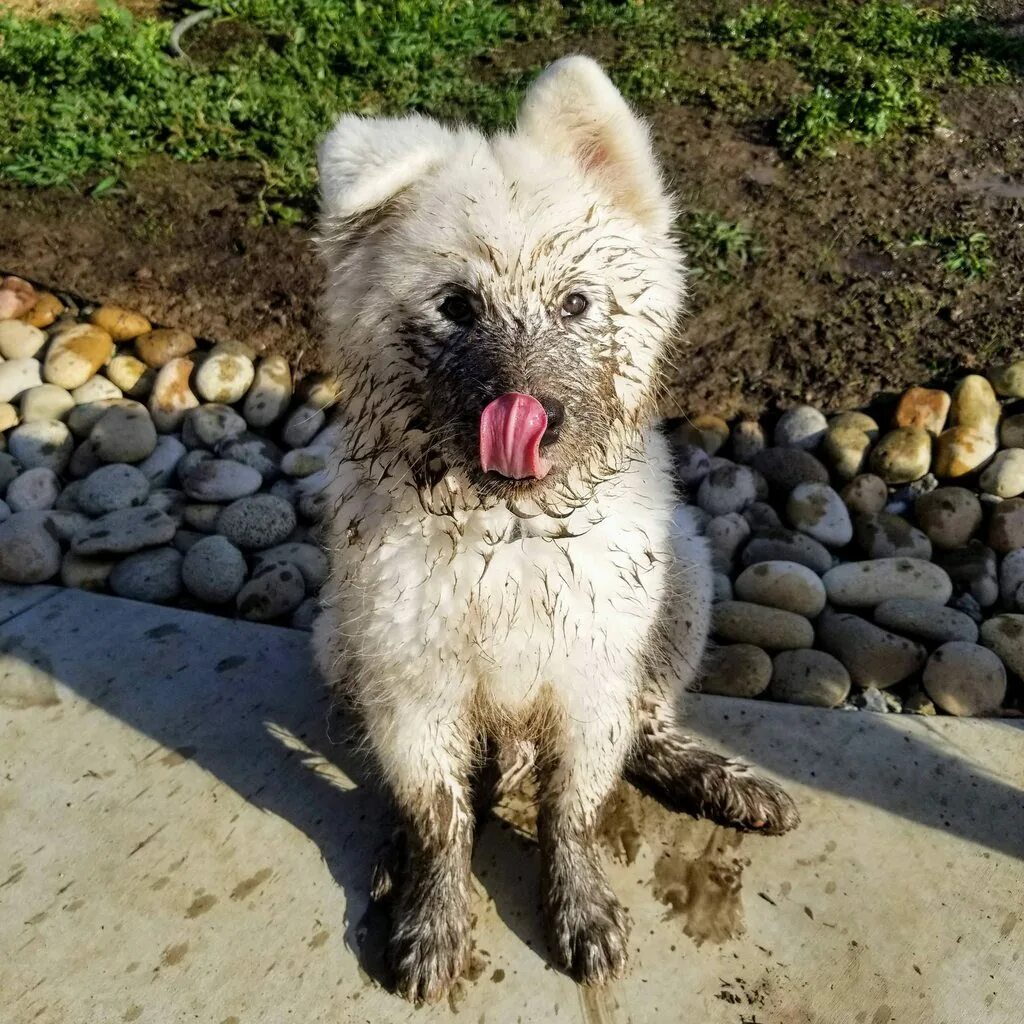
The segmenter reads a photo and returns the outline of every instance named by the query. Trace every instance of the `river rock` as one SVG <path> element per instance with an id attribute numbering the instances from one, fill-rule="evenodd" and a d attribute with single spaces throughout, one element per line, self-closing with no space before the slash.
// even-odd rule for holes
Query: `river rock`
<path id="1" fill-rule="evenodd" d="M 953 608 L 932 602 L 908 598 L 896 598 L 882 602 L 874 611 L 875 622 L 881 627 L 931 643 L 944 643 L 954 641 L 976 642 L 978 638 L 978 625 L 967 615 Z"/>
<path id="2" fill-rule="evenodd" d="M 10 483 L 15 479 L 20 471 L 20 467 L 15 458 L 7 452 L 0 452 L 0 497 L 4 496 Z"/>
<path id="3" fill-rule="evenodd" d="M 1006 553 L 999 567 L 999 590 L 1000 598 L 1005 605 L 1012 607 L 1017 593 L 1024 581 L 1024 548 Z"/>
<path id="4" fill-rule="evenodd" d="M 829 601 L 844 607 L 870 607 L 894 597 L 907 597 L 933 601 L 944 605 L 952 595 L 952 583 L 947 573 L 940 567 L 921 559 L 905 558 L 886 558 L 868 561 L 848 563 L 834 567 L 824 574 L 823 581 Z"/>
<path id="5" fill-rule="evenodd" d="M 828 425 L 827 419 L 818 409 L 808 405 L 800 405 L 785 411 L 777 422 L 773 435 L 774 446 L 783 448 L 793 447 L 811 451 L 818 447 L 824 438 Z"/>
<path id="6" fill-rule="evenodd" d="M 0 363 L 0 402 L 11 402 L 17 399 L 25 392 L 42 384 L 40 363 L 36 359 L 28 358 L 11 359 Z"/>
<path id="7" fill-rule="evenodd" d="M 302 447 L 309 443 L 312 439 L 324 426 L 326 422 L 324 410 L 304 404 L 295 408 L 286 420 L 282 433 L 282 439 L 287 446 L 293 448 Z"/>
<path id="8" fill-rule="evenodd" d="M 295 565 L 299 570 L 305 583 L 307 593 L 316 594 L 327 579 L 330 570 L 328 557 L 322 549 L 312 544 L 299 542 L 287 542 L 259 552 L 254 557 L 254 567 L 259 567 L 268 562 L 283 561 Z"/>
<path id="9" fill-rule="evenodd" d="M 254 380 L 255 370 L 251 350 L 246 346 L 230 342 L 223 342 L 214 346 L 208 355 L 199 366 L 195 376 L 195 389 L 206 402 L 229 404 L 242 400 Z"/>
<path id="10" fill-rule="evenodd" d="M 731 464 L 713 470 L 700 484 L 697 496 L 698 505 L 714 516 L 718 516 L 741 511 L 757 498 L 756 480 L 748 467 Z"/>
<path id="11" fill-rule="evenodd" d="M 710 458 L 704 450 L 696 445 L 682 445 L 675 449 L 675 465 L 677 474 L 682 483 L 690 487 L 697 487 L 711 472 Z"/>
<path id="12" fill-rule="evenodd" d="M 11 482 L 6 491 L 6 501 L 13 513 L 51 509 L 56 502 L 60 492 L 60 483 L 54 471 L 47 467 L 36 467 L 23 472 Z"/>
<path id="13" fill-rule="evenodd" d="M 267 428 L 284 414 L 288 407 L 293 393 L 291 371 L 286 359 L 279 355 L 271 355 L 263 358 L 256 367 L 253 382 L 245 398 L 242 409 L 242 414 L 250 427 L 261 429 Z"/>
<path id="14" fill-rule="evenodd" d="M 928 537 L 900 516 L 884 512 L 872 515 L 858 516 L 854 529 L 857 543 L 867 557 L 873 559 L 903 557 L 931 560 L 932 554 L 932 544 Z"/>
<path id="15" fill-rule="evenodd" d="M 917 499 L 915 506 L 915 512 L 919 525 L 937 548 L 950 549 L 964 546 L 982 524 L 982 508 L 976 495 L 967 489 L 959 487 L 941 487 Z"/>
<path id="16" fill-rule="evenodd" d="M 135 340 L 135 349 L 138 357 L 149 367 L 158 371 L 172 361 L 186 356 L 196 349 L 196 342 L 192 335 L 182 330 L 162 328 L 144 334 Z"/>
<path id="17" fill-rule="evenodd" d="M 182 515 L 182 522 L 194 530 L 208 534 L 216 533 L 219 516 L 223 510 L 223 505 L 215 503 L 193 503 L 185 505 Z"/>
<path id="18" fill-rule="evenodd" d="M 158 488 L 150 491 L 145 503 L 147 507 L 155 508 L 167 514 L 174 522 L 176 527 L 180 527 L 184 517 L 184 511 L 188 504 L 187 499 L 183 492 L 172 488 Z"/>
<path id="19" fill-rule="evenodd" d="M 755 420 L 745 420 L 735 424 L 731 431 L 731 438 L 733 458 L 735 462 L 744 465 L 750 464 L 758 453 L 766 448 L 766 440 L 765 433 L 759 422 Z"/>
<path id="20" fill-rule="evenodd" d="M 146 476 L 136 467 L 125 464 L 110 464 L 97 469 L 82 481 L 76 497 L 77 504 L 83 512 L 93 516 L 99 516 L 115 510 L 144 504 L 149 496 L 150 486 Z"/>
<path id="21" fill-rule="evenodd" d="M 842 663 L 857 686 L 884 689 L 903 681 L 921 668 L 927 656 L 925 647 L 881 628 L 856 615 L 826 609 L 817 621 L 818 646 L 834 656 Z"/>
<path id="22" fill-rule="evenodd" d="M 263 549 L 282 543 L 289 537 L 296 525 L 295 509 L 285 499 L 269 494 L 260 494 L 236 500 L 221 512 L 217 525 L 218 531 L 243 550 Z"/>
<path id="23" fill-rule="evenodd" d="M 771 650 L 793 649 L 812 646 L 814 630 L 807 618 L 792 612 L 744 601 L 726 601 L 713 605 L 712 616 L 713 631 L 724 640 L 736 643 L 745 643 Z"/>
<path id="24" fill-rule="evenodd" d="M 212 604 L 220 604 L 234 599 L 244 584 L 247 572 L 245 559 L 241 552 L 223 536 L 214 535 L 201 538 L 189 547 L 182 566 L 182 577 L 185 587 L 194 597 Z"/>
<path id="25" fill-rule="evenodd" d="M 288 614 L 296 609 L 305 597 L 305 586 L 299 570 L 291 563 L 279 561 L 266 563 L 256 570 L 250 580 L 245 584 L 237 595 L 236 606 L 240 615 L 244 618 L 255 621 L 268 621 Z"/>
<path id="26" fill-rule="evenodd" d="M 920 387 L 912 387 L 902 397 L 895 412 L 895 422 L 898 427 L 920 428 L 936 438 L 943 430 L 951 407 L 951 397 L 945 391 Z"/>
<path id="27" fill-rule="evenodd" d="M 34 305 L 36 300 L 36 293 L 34 287 L 28 282 L 16 276 L 6 276 L 0 282 L 0 322 L 20 317 L 28 313 Z"/>
<path id="28" fill-rule="evenodd" d="M 911 482 L 927 474 L 931 464 L 931 437 L 924 429 L 913 427 L 900 427 L 884 435 L 871 454 L 869 462 L 872 471 L 890 485 Z"/>
<path id="29" fill-rule="evenodd" d="M 189 384 L 194 365 L 191 360 L 183 358 L 174 358 L 162 366 L 155 380 L 148 404 L 150 413 L 157 430 L 164 434 L 178 429 L 187 412 L 199 405 L 199 400 L 192 391 Z"/>
<path id="30" fill-rule="evenodd" d="M 282 458 L 282 450 L 270 440 L 251 433 L 247 433 L 231 438 L 218 444 L 215 450 L 216 455 L 221 458 L 227 458 L 251 467 L 259 472 L 265 483 L 271 483 L 279 477 Z"/>
<path id="31" fill-rule="evenodd" d="M 186 453 L 186 448 L 178 438 L 171 435 L 160 435 L 152 452 L 137 465 L 153 488 L 166 487 L 174 477 L 177 466 Z"/>
<path id="32" fill-rule="evenodd" d="M 772 672 L 772 660 L 764 650 L 751 644 L 714 645 L 707 653 L 697 689 L 704 693 L 717 695 L 750 698 L 760 695 L 768 686 Z"/>
<path id="33" fill-rule="evenodd" d="M 1006 694 L 1007 686 L 1006 670 L 1000 658 L 990 650 L 970 642 L 954 641 L 942 645 L 931 655 L 923 671 L 923 686 L 929 697 L 947 713 L 958 716 L 978 716 L 996 714 Z"/>
<path id="34" fill-rule="evenodd" d="M 44 420 L 64 421 L 75 406 L 75 400 L 69 392 L 55 385 L 45 384 L 27 390 L 20 398 L 20 421 L 26 423 Z"/>
<path id="35" fill-rule="evenodd" d="M 988 648 L 995 652 L 1009 669 L 1020 678 L 1024 678 L 1024 615 L 1011 613 L 996 616 L 983 622 L 980 630 L 981 642 Z"/>
<path id="36" fill-rule="evenodd" d="M 829 474 L 824 465 L 808 452 L 798 448 L 785 448 L 774 447 L 765 449 L 756 455 L 752 462 L 753 468 L 763 476 L 771 486 L 786 494 L 800 483 L 808 482 L 829 483 Z"/>
<path id="37" fill-rule="evenodd" d="M 46 344 L 47 336 L 43 331 L 20 320 L 0 321 L 0 356 L 6 360 L 15 360 L 36 358 Z"/>
<path id="38" fill-rule="evenodd" d="M 845 411 L 832 416 L 829 420 L 829 427 L 839 429 L 851 429 L 858 430 L 866 434 L 872 442 L 877 441 L 880 434 L 879 426 L 875 419 L 865 413 L 858 411 Z"/>
<path id="39" fill-rule="evenodd" d="M 713 518 L 706 527 L 704 532 L 712 552 L 712 560 L 714 568 L 726 572 L 730 571 L 737 552 L 750 535 L 750 526 L 741 514 L 735 512 Z"/>
<path id="40" fill-rule="evenodd" d="M 1003 498 L 1015 497 L 1024 493 L 1024 448 L 1010 448 L 998 452 L 992 461 L 980 475 L 979 483 L 982 491 Z"/>
<path id="41" fill-rule="evenodd" d="M 190 448 L 200 447 L 214 449 L 219 443 L 242 434 L 247 430 L 246 421 L 228 405 L 208 403 L 191 410 L 187 413 L 183 422 L 182 439 L 185 445 Z"/>
<path id="42" fill-rule="evenodd" d="M 824 437 L 823 450 L 826 458 L 831 464 L 840 479 L 849 480 L 862 472 L 870 454 L 872 442 L 869 436 L 863 431 L 850 427 L 838 427 L 830 426 Z"/>
<path id="43" fill-rule="evenodd" d="M 151 325 L 147 319 L 137 312 L 114 305 L 102 305 L 93 311 L 89 318 L 90 322 L 106 331 L 112 337 L 115 342 L 124 342 L 135 338 L 151 330 Z"/>
<path id="44" fill-rule="evenodd" d="M 737 597 L 744 601 L 777 608 L 810 618 L 817 616 L 824 609 L 826 597 L 824 585 L 816 573 L 804 565 L 795 562 L 781 561 L 766 561 L 747 567 L 735 581 L 735 590 Z"/>
<path id="45" fill-rule="evenodd" d="M 34 584 L 45 582 L 59 573 L 61 557 L 60 546 L 47 519 L 32 512 L 16 512 L 0 525 L 0 581 L 9 583 Z"/>
<path id="46" fill-rule="evenodd" d="M 67 551 L 61 560 L 60 573 L 61 583 L 65 586 L 95 592 L 100 592 L 106 589 L 108 579 L 111 573 L 120 560 L 115 557 L 90 557 L 78 555 L 72 551 Z"/>
<path id="47" fill-rule="evenodd" d="M 937 440 L 934 470 L 939 477 L 954 479 L 971 473 L 985 465 L 996 452 L 995 436 L 962 426 L 957 426 L 944 431 Z"/>
<path id="48" fill-rule="evenodd" d="M 54 294 L 47 292 L 39 292 L 34 306 L 22 319 L 29 324 L 38 328 L 44 328 L 50 326 L 65 309 L 63 304 Z"/>
<path id="49" fill-rule="evenodd" d="M 1024 413 L 1019 413 L 1004 418 L 1000 425 L 1000 442 L 1003 448 L 1024 448 Z"/>
<path id="50" fill-rule="evenodd" d="M 852 539 L 853 529 L 848 510 L 838 494 L 826 484 L 812 483 L 803 483 L 797 485 L 790 493 L 787 503 L 787 515 L 792 526 L 823 544 L 835 547 L 845 546 Z"/>
<path id="51" fill-rule="evenodd" d="M 114 343 L 109 333 L 94 325 L 80 324 L 61 331 L 53 337 L 48 348 L 43 366 L 43 375 L 46 381 L 71 391 L 86 383 L 114 355 Z"/>
<path id="52" fill-rule="evenodd" d="M 111 381 L 105 377 L 97 375 L 91 378 L 71 393 L 76 405 L 83 405 L 99 401 L 124 398 L 121 390 Z"/>
<path id="53" fill-rule="evenodd" d="M 140 399 L 147 397 L 151 392 L 156 376 L 155 371 L 131 354 L 119 354 L 112 359 L 106 369 L 106 375 L 124 394 L 131 398 Z"/>
<path id="54" fill-rule="evenodd" d="M 779 529 L 763 532 L 753 537 L 743 550 L 742 563 L 747 566 L 766 561 L 792 561 L 806 566 L 819 574 L 826 572 L 832 565 L 833 561 L 832 557 L 825 547 L 810 537 L 793 530 Z"/>
<path id="55" fill-rule="evenodd" d="M 320 603 L 316 597 L 307 597 L 293 612 L 289 622 L 291 628 L 311 632 L 320 613 Z"/>
<path id="56" fill-rule="evenodd" d="M 311 445 L 309 447 L 291 450 L 284 455 L 281 462 L 281 468 L 284 473 L 292 477 L 301 478 L 307 477 L 324 469 L 326 465 L 326 453 L 323 449 Z"/>
<path id="57" fill-rule="evenodd" d="M 937 551 L 935 555 L 936 562 L 947 572 L 958 592 L 965 592 L 971 595 L 982 608 L 991 606 L 998 598 L 999 593 L 996 562 L 996 556 L 992 549 L 975 539 L 961 548 Z"/>
<path id="58" fill-rule="evenodd" d="M 158 547 L 132 554 L 119 563 L 110 574 L 108 584 L 113 592 L 122 597 L 146 602 L 161 603 L 174 600 L 181 592 L 181 575 L 182 555 L 172 547 Z"/>
<path id="59" fill-rule="evenodd" d="M 881 478 L 873 474 L 861 474 L 846 484 L 840 494 L 851 513 L 874 514 L 882 511 L 888 499 L 888 487 Z"/>
<path id="60" fill-rule="evenodd" d="M 997 505 L 992 514 L 988 533 L 989 544 L 995 551 L 1003 554 L 1024 547 L 1024 498 L 1010 498 Z"/>
<path id="61" fill-rule="evenodd" d="M 204 462 L 209 461 L 214 457 L 212 453 L 204 449 L 193 449 L 181 458 L 176 467 L 176 473 L 179 481 L 182 482 Z"/>
<path id="62" fill-rule="evenodd" d="M 111 407 L 103 413 L 89 432 L 89 438 L 99 459 L 108 463 L 136 463 L 142 461 L 154 452 L 157 442 L 157 432 L 145 406 L 135 402 L 124 402 Z"/>
<path id="63" fill-rule="evenodd" d="M 724 601 L 732 600 L 734 596 L 732 582 L 728 574 L 720 571 L 716 571 L 712 573 L 712 603 L 718 603 Z"/>
<path id="64" fill-rule="evenodd" d="M 72 539 L 72 550 L 81 555 L 104 555 L 132 553 L 146 547 L 169 543 L 173 538 L 175 531 L 174 521 L 164 513 L 156 509 L 141 506 L 109 512 L 86 526 Z"/>
<path id="65" fill-rule="evenodd" d="M 995 391 L 1000 396 L 1012 398 L 1024 398 L 1024 360 L 1019 359 L 1013 362 L 996 366 L 990 369 L 987 376 Z"/>
<path id="66" fill-rule="evenodd" d="M 189 497 L 201 502 L 228 502 L 254 493 L 259 490 L 263 479 L 257 471 L 241 463 L 226 459 L 209 459 L 199 465 L 183 479 L 183 489 Z"/>
<path id="67" fill-rule="evenodd" d="M 770 692 L 773 699 L 789 703 L 831 708 L 841 705 L 849 694 L 851 683 L 850 676 L 843 664 L 830 654 L 818 650 L 804 649 L 780 652 L 774 656 Z"/>
<path id="68" fill-rule="evenodd" d="M 18 425 L 20 418 L 17 410 L 12 403 L 0 403 L 0 452 L 7 447 L 2 435 L 7 431 Z"/>
<path id="69" fill-rule="evenodd" d="M 994 439 L 996 437 L 1001 410 L 997 397 L 989 381 L 977 374 L 972 374 L 960 379 L 953 391 L 950 422 L 955 426 L 972 430 L 986 437 Z"/>
<path id="70" fill-rule="evenodd" d="M 59 475 L 67 467 L 74 445 L 70 431 L 64 423 L 57 420 L 38 420 L 22 424 L 9 433 L 7 440 L 10 453 L 27 469 L 46 467 Z"/>
<path id="71" fill-rule="evenodd" d="M 742 514 L 750 527 L 752 532 L 759 535 L 772 530 L 784 529 L 778 514 L 772 506 L 762 501 L 756 501 L 747 507 Z"/>

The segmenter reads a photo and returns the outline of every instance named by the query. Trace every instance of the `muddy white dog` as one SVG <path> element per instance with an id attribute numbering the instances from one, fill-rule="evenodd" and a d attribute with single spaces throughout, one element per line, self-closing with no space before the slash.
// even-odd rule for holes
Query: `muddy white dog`
<path id="1" fill-rule="evenodd" d="M 534 769 L 538 781 L 543 903 L 553 956 L 581 982 L 600 982 L 622 971 L 626 957 L 627 918 L 606 881 L 592 838 L 603 802 L 624 771 L 676 806 L 737 827 L 779 833 L 797 823 L 795 808 L 780 788 L 689 740 L 677 730 L 678 698 L 693 680 L 704 651 L 711 595 L 709 555 L 674 487 L 665 441 L 651 425 L 660 368 L 684 298 L 684 264 L 672 235 L 673 214 L 645 128 L 595 63 L 575 56 L 554 64 L 526 93 L 514 133 L 491 136 L 421 118 L 340 120 L 321 146 L 322 249 L 328 270 L 328 353 L 342 384 L 336 478 L 328 505 L 333 573 L 315 636 L 320 667 L 359 709 L 369 744 L 407 829 L 407 855 L 397 886 L 389 953 L 398 988 L 412 999 L 436 999 L 458 978 L 470 946 L 470 862 L 474 832 L 472 780 L 485 751 L 494 750 L 507 778 Z"/>

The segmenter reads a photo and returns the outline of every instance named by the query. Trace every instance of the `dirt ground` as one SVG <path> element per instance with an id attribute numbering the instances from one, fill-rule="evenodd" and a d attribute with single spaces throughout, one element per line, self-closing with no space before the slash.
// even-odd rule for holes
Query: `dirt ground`
<path id="1" fill-rule="evenodd" d="M 672 106 L 652 111 L 656 139 L 684 208 L 708 210 L 750 226 L 764 250 L 756 264 L 728 280 L 706 278 L 696 283 L 666 414 L 753 413 L 805 399 L 832 410 L 860 405 L 881 392 L 934 379 L 1022 351 L 1024 336 L 1024 93 L 1009 85 L 945 98 L 944 112 L 952 128 L 931 138 L 874 148 L 850 147 L 833 160 L 797 165 L 783 161 L 756 124 L 738 126 L 707 110 Z M 252 223 L 259 180 L 249 167 L 221 163 L 187 165 L 160 159 L 132 171 L 126 187 L 96 198 L 68 189 L 39 191 L 0 187 L 0 268 L 90 296 L 135 306 L 152 319 L 211 338 L 243 340 L 262 350 L 283 352 L 303 368 L 316 366 L 318 270 L 307 227 Z M 906 246 L 913 235 L 947 231 L 963 234 L 982 230 L 990 239 L 993 264 L 987 275 L 972 280 L 943 268 L 935 248 Z"/>

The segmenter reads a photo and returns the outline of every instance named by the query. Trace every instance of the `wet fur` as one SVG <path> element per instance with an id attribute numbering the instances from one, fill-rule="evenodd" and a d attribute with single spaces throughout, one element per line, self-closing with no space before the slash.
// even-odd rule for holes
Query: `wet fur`
<path id="1" fill-rule="evenodd" d="M 693 682 L 705 648 L 711 597 L 710 556 L 688 510 L 677 501 L 666 444 L 652 422 L 661 367 L 685 296 L 682 259 L 672 234 L 673 212 L 641 123 L 592 61 L 573 57 L 551 66 L 525 96 L 515 133 L 491 137 L 414 116 L 395 120 L 343 117 L 321 147 L 322 250 L 327 269 L 327 351 L 341 382 L 334 475 L 327 502 L 333 572 L 315 634 L 318 661 L 328 680 L 354 704 L 407 832 L 406 854 L 392 894 L 395 912 L 389 951 L 398 989 L 413 1000 L 439 998 L 460 974 L 469 950 L 469 876 L 474 817 L 471 781 L 487 747 L 496 747 L 508 781 L 532 769 L 539 777 L 543 904 L 553 955 L 579 981 L 598 984 L 625 967 L 627 919 L 606 880 L 593 841 L 601 805 L 624 770 L 674 804 L 739 827 L 779 832 L 796 823 L 795 809 L 776 786 L 683 738 L 677 728 L 680 695 Z M 554 467 L 543 483 L 509 481 L 478 469 L 477 431 L 483 405 L 509 390 L 553 398 L 566 407 L 565 425 L 544 453 Z M 473 323 L 451 323 L 439 310 L 453 292 L 472 302 Z M 590 306 L 571 320 L 558 314 L 566 292 L 583 292 Z"/>

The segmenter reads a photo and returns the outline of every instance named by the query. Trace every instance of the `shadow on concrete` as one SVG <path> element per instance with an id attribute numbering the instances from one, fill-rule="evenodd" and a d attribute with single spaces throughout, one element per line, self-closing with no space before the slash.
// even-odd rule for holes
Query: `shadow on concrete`
<path id="1" fill-rule="evenodd" d="M 878 807 L 894 816 L 1020 859 L 1024 859 L 1024 728 L 1020 722 L 993 720 L 978 721 L 801 708 L 796 706 L 703 696 L 689 704 L 693 729 L 730 755 L 747 760 L 784 782 L 791 780 L 836 797 Z M 991 749 L 1011 748 L 1019 744 L 1020 756 L 997 776 L 980 765 L 979 755 Z M 999 732 L 1011 736 L 1010 744 L 992 742 Z"/>

